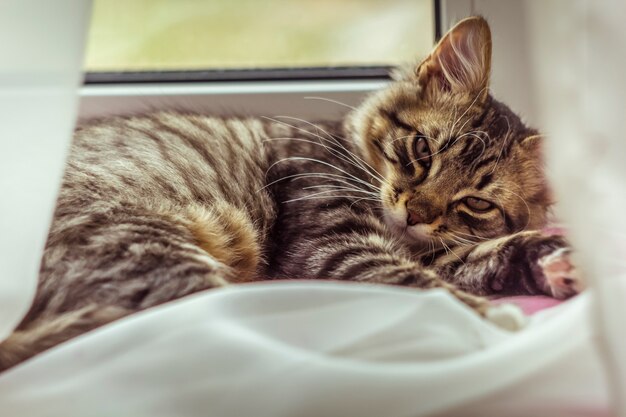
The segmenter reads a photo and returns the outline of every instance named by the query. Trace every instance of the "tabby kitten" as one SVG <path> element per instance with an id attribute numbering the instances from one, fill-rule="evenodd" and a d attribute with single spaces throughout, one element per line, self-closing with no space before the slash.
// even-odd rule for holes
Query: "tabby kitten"
<path id="1" fill-rule="evenodd" d="M 562 299 L 582 290 L 582 284 L 571 273 L 564 239 L 535 232 L 544 225 L 551 200 L 543 174 L 540 153 L 540 136 L 488 93 L 491 52 L 490 30 L 484 19 L 476 17 L 463 20 L 447 34 L 421 64 L 398 71 L 389 87 L 372 95 L 340 124 L 314 124 L 290 119 L 218 118 L 198 114 L 162 113 L 102 120 L 77 128 L 41 266 L 40 281 L 32 307 L 14 333 L 0 345 L 0 369 L 7 368 L 61 342 L 125 315 L 209 288 L 262 279 L 315 278 L 401 285 L 422 289 L 444 287 L 480 314 L 508 328 L 521 325 L 515 310 L 492 306 L 480 294 L 549 294 Z M 546 276 L 546 255 L 553 273 Z"/>

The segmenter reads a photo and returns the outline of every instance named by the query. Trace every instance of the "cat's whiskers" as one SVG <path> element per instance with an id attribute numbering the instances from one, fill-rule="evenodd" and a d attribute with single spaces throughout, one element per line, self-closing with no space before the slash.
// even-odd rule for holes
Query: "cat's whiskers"
<path id="1" fill-rule="evenodd" d="M 468 245 L 451 237 L 446 238 L 448 239 L 448 240 L 451 244 L 450 248 L 455 247 L 464 247 Z"/>
<path id="2" fill-rule="evenodd" d="M 458 132 L 462 132 L 464 128 L 471 119 L 469 117 L 462 126 L 456 131 L 454 130 L 455 124 L 463 118 L 476 103 L 479 98 L 485 91 L 488 87 L 483 87 L 477 94 L 473 101 L 470 104 L 462 115 L 458 118 L 456 120 L 453 124 L 451 128 L 451 134 L 450 136 L 458 134 L 456 133 Z"/>
<path id="3" fill-rule="evenodd" d="M 364 190 L 351 187 L 342 186 L 329 184 L 322 184 L 320 185 L 316 185 L 304 187 L 303 186 L 302 190 L 316 189 L 320 189 L 325 188 L 337 190 L 357 192 L 363 194 L 367 194 L 371 196 L 374 196 L 379 198 L 379 194 L 374 192 Z"/>
<path id="4" fill-rule="evenodd" d="M 493 196 L 496 201 L 501 208 L 506 207 L 507 205 L 503 203 L 502 199 L 499 196 L 495 195 Z M 502 187 L 497 187 L 494 189 L 505 189 Z"/>
<path id="5" fill-rule="evenodd" d="M 431 257 L 431 262 L 433 262 L 436 251 L 435 242 L 431 240 L 428 241 L 429 249 L 429 253 L 431 253 L 432 259 Z"/>
<path id="6" fill-rule="evenodd" d="M 338 146 L 343 150 L 347 151 L 343 145 L 339 142 L 329 133 L 317 125 L 302 119 L 288 116 L 278 115 L 274 118 L 266 116 L 261 117 L 265 119 L 273 122 L 296 130 L 306 135 L 315 137 L 322 141 Z M 278 119 L 276 118 L 283 118 L 294 119 L 301 122 L 313 127 L 319 132 L 320 131 L 326 134 L 328 138 L 322 136 L 318 134 L 297 126 Z M 321 142 L 312 142 L 310 143 L 317 143 L 327 148 L 328 147 Z M 293 139 L 303 139 L 301 138 L 290 138 Z M 347 157 L 346 154 L 342 156 Z"/>
<path id="7" fill-rule="evenodd" d="M 358 187 L 361 185 L 348 182 L 352 179 L 337 174 L 315 173 L 301 173 L 284 177 L 269 184 L 268 186 L 279 181 L 292 177 L 294 181 L 302 179 L 313 178 L 322 178 L 345 184 L 344 186 L 328 183 L 309 186 L 302 188 L 303 190 L 321 188 L 329 188 L 329 189 L 294 199 L 283 201 L 285 203 L 310 199 L 315 199 L 333 197 L 339 197 L 354 200 L 350 207 L 362 200 L 374 201 L 382 203 L 380 192 L 372 192 Z M 346 194 L 337 195 L 338 191 L 343 193 L 350 192 L 363 194 L 367 197 L 362 197 L 351 195 L 344 195 Z M 378 188 L 374 186 L 372 188 Z"/>
<path id="8" fill-rule="evenodd" d="M 450 253 L 456 257 L 461 263 L 465 265 L 465 263 L 456 253 L 456 252 L 445 243 L 442 238 L 439 238 L 439 239 L 444 247 L 444 250 L 446 250 L 446 255 L 450 255 L 448 254 Z"/>
<path id="9" fill-rule="evenodd" d="M 457 138 L 453 144 L 453 145 L 457 143 L 456 142 L 462 138 L 468 137 L 472 137 L 478 139 L 482 144 L 482 149 L 480 153 L 476 158 L 477 159 L 481 158 L 487 148 L 486 143 L 484 139 L 477 134 L 479 133 L 475 131 L 471 131 L 461 135 Z"/>
<path id="10" fill-rule="evenodd" d="M 503 152 L 507 144 L 507 142 L 511 132 L 511 126 L 508 117 L 504 116 L 501 116 L 506 120 L 508 127 L 507 133 L 504 138 L 502 146 L 498 154 L 498 156 L 494 165 L 490 173 L 491 174 L 493 174 L 499 163 Z"/>
<path id="11" fill-rule="evenodd" d="M 471 239 L 476 239 L 480 241 L 486 241 L 491 240 L 491 239 L 475 235 L 462 232 L 458 231 L 455 231 L 454 234 L 457 234 L 463 236 L 467 236 Z M 473 243 L 477 243 L 479 242 L 475 242 Z"/>
<path id="12" fill-rule="evenodd" d="M 340 183 L 349 188 L 354 188 L 371 193 L 374 195 L 379 196 L 382 194 L 382 190 L 374 185 L 371 185 L 370 189 L 366 189 L 361 186 L 364 185 L 360 183 L 348 182 L 353 180 L 352 179 L 339 176 L 335 174 L 328 174 L 333 176 L 323 175 L 323 173 L 316 173 L 312 174 L 306 173 L 299 173 L 297 177 L 292 180 L 295 181 L 304 179 L 317 178 L 323 178 L 332 181 L 327 183 L 319 184 L 315 184 L 322 186 L 333 186 L 337 184 L 335 183 Z"/>
<path id="13" fill-rule="evenodd" d="M 299 131 L 308 134 L 318 137 L 320 140 L 329 141 L 339 147 L 351 157 L 354 162 L 353 166 L 361 169 L 369 175 L 376 177 L 380 181 L 384 183 L 385 181 L 384 176 L 364 160 L 354 153 L 349 150 L 334 136 L 319 126 L 315 124 L 300 118 L 289 116 L 283 116 L 279 115 L 275 118 L 283 118 L 298 121 L 306 124 L 324 133 L 329 138 L 325 138 L 304 129 L 272 118 L 266 117 L 265 118 L 281 124 L 286 125 Z"/>
<path id="14" fill-rule="evenodd" d="M 484 153 L 487 148 L 486 141 L 478 134 L 484 134 L 488 139 L 490 138 L 488 133 L 484 131 L 478 131 L 477 130 L 473 131 L 467 132 L 455 138 L 455 140 L 449 146 L 445 146 L 441 148 L 437 151 L 427 156 L 422 157 L 408 162 L 407 166 L 413 163 L 423 159 L 429 158 L 442 152 L 448 147 L 453 146 L 460 140 L 462 139 L 471 137 L 480 140 L 482 144 L 482 148 L 481 153 L 476 158 L 480 158 Z M 432 140 L 439 144 L 439 140 L 426 136 L 420 136 L 428 140 Z"/>
<path id="15" fill-rule="evenodd" d="M 438 239 L 440 242 L 446 254 L 446 257 L 449 253 L 448 250 L 444 243 L 442 238 L 438 237 Z"/>
<path id="16" fill-rule="evenodd" d="M 409 161 L 405 166 L 408 166 L 412 164 L 421 160 L 430 158 L 444 151 L 446 147 L 442 147 L 442 148 L 433 153 L 429 154 L 430 155 L 425 156 L 415 159 Z"/>
<path id="17" fill-rule="evenodd" d="M 319 199 L 328 199 L 329 197 L 336 198 L 345 198 L 352 199 L 356 198 L 355 196 L 345 195 L 333 195 L 329 196 L 324 194 L 336 191 L 326 191 L 324 192 L 316 193 L 309 195 L 301 197 L 288 200 L 282 201 L 282 203 L 289 203 L 299 201 Z M 362 200 L 366 200 L 379 202 L 381 200 L 367 197 L 358 197 L 359 201 Z"/>
<path id="18" fill-rule="evenodd" d="M 478 243 L 469 239 L 456 234 L 456 232 L 449 232 L 450 238 L 458 243 L 459 242 L 463 244 L 461 245 L 473 245 Z"/>
<path id="19" fill-rule="evenodd" d="M 431 265 L 435 260 L 435 257 L 437 253 L 437 250 L 435 246 L 435 242 L 433 241 L 429 243 L 432 243 L 432 252 L 430 261 Z"/>
<path id="20" fill-rule="evenodd" d="M 414 256 L 418 258 L 422 258 L 422 257 L 432 253 L 433 250 L 434 252 L 434 244 L 430 238 L 427 242 L 428 246 L 423 250 L 414 255 Z M 406 233 L 406 228 L 405 231 Z M 404 232 L 403 235 L 404 237 Z"/>
<path id="21" fill-rule="evenodd" d="M 436 139 L 426 135 L 420 135 L 410 134 L 412 135 L 408 135 L 402 136 L 394 139 L 389 143 L 392 143 L 399 140 L 402 140 L 415 137 L 419 138 L 423 138 L 429 141 L 433 141 L 438 144 L 439 144 L 439 140 Z M 428 156 L 423 157 L 409 161 L 406 165 L 407 166 L 422 159 L 428 158 L 439 153 L 443 151 L 443 149 L 440 150 Z"/>
<path id="22" fill-rule="evenodd" d="M 324 147 L 328 152 L 347 163 L 352 165 L 360 169 L 364 169 L 360 166 L 356 165 L 350 160 L 349 160 L 342 154 L 337 149 L 329 147 L 323 143 L 311 140 L 299 138 L 287 137 L 281 137 L 277 138 L 270 138 L 264 139 L 264 142 L 280 140 L 290 140 L 302 142 Z M 373 177 L 382 183 L 386 183 L 385 179 Z M 368 171 L 366 172 L 372 176 L 370 172 Z M 269 168 L 266 174 L 269 172 Z"/>
<path id="23" fill-rule="evenodd" d="M 435 140 L 436 142 L 436 139 L 430 137 L 425 135 L 416 135 L 415 133 L 407 135 L 398 137 L 392 140 L 390 143 L 393 143 L 400 140 L 403 140 L 415 137 L 424 138 L 428 140 Z"/>
<path id="24" fill-rule="evenodd" d="M 491 138 L 488 132 L 483 130 L 472 130 L 466 133 L 483 134 L 486 138 L 490 140 Z"/>
<path id="25" fill-rule="evenodd" d="M 454 141 L 451 145 L 442 147 L 438 150 L 437 151 L 426 156 L 411 160 L 405 165 L 408 166 L 412 164 L 421 160 L 430 158 L 444 151 L 451 146 L 456 145 L 457 141 L 463 138 L 467 138 L 467 136 L 466 135 L 462 135 L 457 138 L 456 137 Z M 437 143 L 439 143 L 439 141 L 435 139 L 424 136 L 427 139 L 433 140 Z M 481 156 L 483 151 L 484 153 L 485 148 L 484 146 L 481 154 Z M 483 143 L 484 145 L 484 140 Z"/>
<path id="26" fill-rule="evenodd" d="M 443 239 L 443 240 L 454 244 L 458 246 L 459 242 L 455 240 L 453 235 L 449 232 L 444 233 L 440 234 L 436 232 L 434 234 L 435 237 Z"/>
<path id="27" fill-rule="evenodd" d="M 378 178 L 370 172 L 366 170 L 361 166 L 357 165 L 350 160 L 338 150 L 334 148 L 330 148 L 323 143 L 305 139 L 300 138 L 284 137 L 281 138 L 271 138 L 265 139 L 265 141 L 282 140 L 291 140 L 303 142 L 312 144 L 317 146 L 321 146 L 327 150 L 327 151 L 341 160 L 355 167 L 365 171 L 370 176 L 382 183 L 387 183 L 383 178 Z M 273 165 L 266 171 L 266 176 L 269 171 L 273 166 Z"/>
<path id="28" fill-rule="evenodd" d="M 331 99 L 325 97 L 313 96 L 306 96 L 303 98 L 308 100 L 312 99 L 315 100 L 319 100 L 328 102 L 343 106 L 350 109 L 355 110 L 357 110 L 357 108 L 337 100 Z"/>
<path id="29" fill-rule="evenodd" d="M 365 197 L 359 197 L 350 204 L 349 208 L 352 209 L 353 206 L 359 202 L 363 200 L 378 201 L 376 202 L 382 203 L 382 201 L 380 200 L 372 200 Z M 382 207 L 382 205 L 380 206 L 378 206 L 378 208 Z"/>
<path id="30" fill-rule="evenodd" d="M 518 198 L 523 202 L 526 207 L 528 216 L 527 217 L 527 222 L 525 226 L 520 230 L 518 230 L 518 232 L 525 231 L 530 223 L 531 219 L 531 215 L 532 215 L 530 207 L 525 198 L 507 188 L 499 185 L 498 185 L 494 188 L 496 189 L 500 189 L 512 194 Z M 501 200 L 500 199 L 496 197 L 496 198 L 502 206 Z"/>
<path id="31" fill-rule="evenodd" d="M 509 184 L 506 185 L 510 185 L 516 187 L 520 192 L 520 193 L 524 194 L 524 189 L 518 184 L 513 182 Z"/>
<path id="32" fill-rule="evenodd" d="M 471 246 L 471 244 L 467 242 L 453 238 L 450 238 L 456 247 L 463 248 L 469 246 Z"/>
<path id="33" fill-rule="evenodd" d="M 483 146 L 483 151 L 481 152 L 481 156 L 484 151 L 486 147 L 486 143 L 485 140 L 479 135 L 481 134 L 486 135 L 487 139 L 491 139 L 488 133 L 484 131 L 480 130 L 474 130 L 465 133 L 458 136 L 452 144 L 451 146 L 456 145 L 457 141 L 463 138 L 470 136 L 479 140 L 480 140 Z"/>
<path id="34" fill-rule="evenodd" d="M 454 110 L 453 119 L 454 121 L 450 126 L 447 137 L 449 138 L 452 137 L 453 133 L 453 130 L 458 120 L 457 118 L 457 114 L 458 108 L 455 103 Z"/>
<path id="35" fill-rule="evenodd" d="M 309 194 L 302 197 L 304 198 L 312 196 L 323 195 L 333 193 L 342 192 L 346 193 L 347 192 L 361 192 L 358 190 L 351 190 L 353 189 L 348 190 L 332 189 L 330 190 L 320 191 L 315 193 Z M 380 200 L 381 199 L 376 196 L 372 197 L 370 196 L 365 198 L 373 198 L 380 201 Z M 360 196 L 347 196 L 349 197 L 360 198 Z M 341 196 L 345 197 L 348 195 L 343 195 Z"/>
<path id="36" fill-rule="evenodd" d="M 307 161 L 317 163 L 334 169 L 346 175 L 353 180 L 366 186 L 376 190 L 380 191 L 380 188 L 373 185 L 367 182 L 328 162 L 313 158 L 303 157 L 287 157 L 277 161 L 270 166 L 267 171 L 268 172 L 276 165 L 288 161 Z M 272 182 L 268 185 L 272 185 L 281 180 L 291 176 L 288 176 Z M 301 176 L 298 174 L 294 174 L 294 176 Z M 302 173 L 305 175 L 308 173 Z"/>
<path id="37" fill-rule="evenodd" d="M 311 126 L 327 135 L 329 139 L 325 138 L 320 135 L 314 133 L 285 122 L 271 118 L 265 118 L 275 122 L 292 128 L 307 134 L 318 138 L 320 142 L 299 138 L 272 138 L 267 140 L 276 139 L 289 139 L 313 144 L 323 147 L 330 153 L 341 160 L 363 171 L 383 184 L 388 184 L 383 176 L 366 162 L 349 150 L 328 132 L 316 125 L 305 120 L 288 116 L 275 116 L 296 120 Z M 382 202 L 380 196 L 381 188 L 362 180 L 346 171 L 327 162 L 311 158 L 297 157 L 291 157 L 280 160 L 270 166 L 267 172 L 276 164 L 288 160 L 306 160 L 319 163 L 328 166 L 341 172 L 342 173 L 340 182 L 350 186 L 349 188 L 328 190 L 321 193 L 316 193 L 297 199 L 289 200 L 288 202 L 301 200 L 308 198 L 319 198 L 320 195 L 332 192 L 347 191 L 355 191 L 361 193 L 365 193 L 370 197 L 362 197 L 355 201 L 351 206 L 357 202 L 363 200 L 368 200 Z M 308 178 L 323 178 L 328 176 L 318 174 L 314 175 L 299 175 L 295 179 Z M 378 192 L 376 193 L 368 192 L 360 188 L 362 184 Z M 360 189 L 356 191 L 353 187 L 357 186 L 353 181 L 357 182 Z M 327 187 L 331 184 L 321 184 L 322 187 Z M 328 147 L 324 142 L 332 144 Z M 281 179 L 285 179 L 292 176 L 288 176 Z M 347 183 L 343 180 L 350 181 Z"/>
<path id="38" fill-rule="evenodd" d="M 320 178 L 342 183 L 349 186 L 360 187 L 364 185 L 358 182 L 354 183 L 352 178 L 346 177 L 338 174 L 324 173 L 317 173 L 302 173 L 294 174 L 282 177 L 267 184 L 263 187 L 256 192 L 258 192 L 275 184 L 281 181 L 289 179 L 293 179 L 295 181 L 300 179 L 313 178 Z M 380 188 L 366 182 L 362 182 L 367 186 L 372 189 L 373 189 L 379 193 L 381 192 Z"/>

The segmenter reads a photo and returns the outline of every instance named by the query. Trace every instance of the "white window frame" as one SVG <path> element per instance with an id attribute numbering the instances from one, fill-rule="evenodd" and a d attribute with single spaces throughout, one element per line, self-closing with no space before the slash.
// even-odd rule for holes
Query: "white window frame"
<path id="1" fill-rule="evenodd" d="M 153 110 L 173 109 L 225 116 L 236 115 L 282 115 L 321 120 L 329 120 L 341 117 L 352 106 L 357 105 L 364 95 L 385 85 L 388 81 L 384 79 L 377 80 L 305 81 L 272 81 L 209 83 L 185 83 L 98 85 L 87 85 L 82 88 L 80 94 L 80 120 L 114 115 L 143 113 Z"/>
<path id="2" fill-rule="evenodd" d="M 341 118 L 351 106 L 357 105 L 365 95 L 384 86 L 389 81 L 386 77 L 368 79 L 256 81 L 138 83 L 110 84 L 87 84 L 81 88 L 79 116 L 81 121 L 115 115 L 137 114 L 155 110 L 180 110 L 227 116 L 234 115 L 282 115 L 305 118 L 309 120 L 331 120 Z M 502 99 L 532 123 L 536 119 L 529 90 L 529 70 L 528 53 L 510 48 L 519 39 L 526 36 L 523 14 L 523 2 L 502 2 L 498 0 L 440 0 L 438 7 L 439 28 L 444 33 L 459 20 L 470 15 L 480 14 L 490 19 L 494 32 L 494 55 L 492 67 L 492 89 L 498 98 Z"/>
<path id="3" fill-rule="evenodd" d="M 80 121 L 115 115 L 139 114 L 155 110 L 167 110 L 172 109 L 226 116 L 233 115 L 282 115 L 306 118 L 310 120 L 331 120 L 341 118 L 351 106 L 357 105 L 365 95 L 384 86 L 389 82 L 388 78 L 381 75 L 384 71 L 379 71 L 374 75 L 367 78 L 355 78 L 304 80 L 232 81 L 221 82 L 217 81 L 206 82 L 198 81 L 154 82 L 85 84 L 81 89 L 79 115 Z"/>

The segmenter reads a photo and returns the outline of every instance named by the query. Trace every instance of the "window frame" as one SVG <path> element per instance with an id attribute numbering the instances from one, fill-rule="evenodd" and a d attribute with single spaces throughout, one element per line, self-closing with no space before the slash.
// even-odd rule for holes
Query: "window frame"
<path id="1" fill-rule="evenodd" d="M 117 72 L 101 71 L 89 71 L 84 74 L 84 85 L 125 84 L 162 83 L 188 83 L 197 82 L 201 83 L 214 82 L 252 82 L 275 81 L 348 80 L 360 80 L 389 79 L 390 71 L 394 66 L 344 66 L 273 68 L 245 69 L 238 68 L 194 70 L 176 70 L 121 71 Z M 434 30 L 435 42 L 441 37 L 441 2 L 446 0 L 433 0 Z"/>
<path id="2" fill-rule="evenodd" d="M 351 106 L 357 106 L 368 94 L 381 88 L 389 82 L 391 66 L 371 67 L 354 67 L 273 69 L 269 70 L 181 71 L 111 72 L 86 73 L 80 92 L 80 103 L 78 111 L 78 119 L 80 124 L 91 119 L 119 115 L 139 114 L 157 110 L 172 110 L 198 112 L 220 116 L 273 116 L 277 115 L 303 118 L 310 121 L 323 120 L 341 120 Z M 474 7 L 475 0 L 433 0 L 435 24 L 435 42 L 459 19 L 482 11 Z"/>

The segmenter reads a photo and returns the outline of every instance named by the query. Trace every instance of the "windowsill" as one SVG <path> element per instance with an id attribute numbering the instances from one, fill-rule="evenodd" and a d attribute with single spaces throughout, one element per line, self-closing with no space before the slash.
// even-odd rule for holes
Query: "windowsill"
<path id="1" fill-rule="evenodd" d="M 367 93 L 379 89 L 389 81 L 386 77 L 381 79 L 353 80 L 275 81 L 263 81 L 195 82 L 119 84 L 89 84 L 81 87 L 79 116 L 82 120 L 98 117 L 143 113 L 156 110 L 174 109 L 184 111 L 191 111 L 224 116 L 233 115 L 286 115 L 296 117 L 304 117 L 310 120 L 330 120 L 340 118 L 350 107 L 359 103 Z"/>

